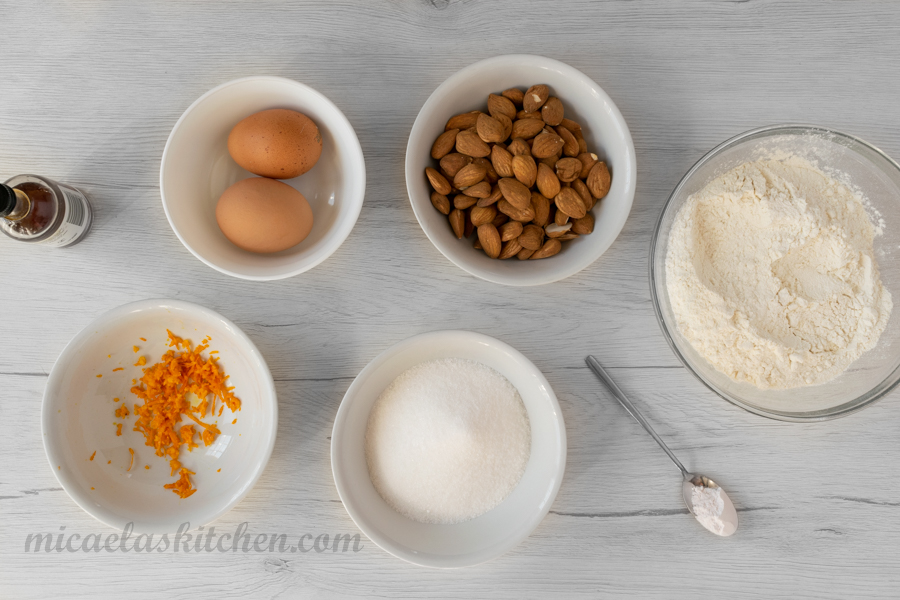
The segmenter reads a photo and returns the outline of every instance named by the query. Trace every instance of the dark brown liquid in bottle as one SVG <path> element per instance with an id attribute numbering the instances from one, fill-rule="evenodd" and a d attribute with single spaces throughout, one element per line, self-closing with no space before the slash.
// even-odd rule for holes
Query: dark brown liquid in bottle
<path id="1" fill-rule="evenodd" d="M 26 182 L 13 187 L 25 193 L 31 199 L 31 208 L 28 214 L 21 220 L 9 222 L 7 227 L 13 232 L 26 235 L 34 235 L 43 231 L 52 224 L 55 216 L 56 205 L 53 198 L 53 194 L 51 190 L 38 183 Z"/>

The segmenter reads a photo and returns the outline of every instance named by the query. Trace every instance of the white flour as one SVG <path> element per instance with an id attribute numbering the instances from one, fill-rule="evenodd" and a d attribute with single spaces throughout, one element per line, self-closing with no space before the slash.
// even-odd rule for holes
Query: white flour
<path id="1" fill-rule="evenodd" d="M 710 182 L 704 189 L 690 197 L 675 218 L 670 236 L 666 262 L 667 289 L 680 333 L 717 369 L 732 379 L 762 388 L 785 389 L 823 383 L 839 375 L 864 352 L 872 348 L 884 330 L 892 308 L 891 294 L 882 286 L 873 252 L 873 238 L 880 233 L 867 216 L 860 196 L 800 158 L 762 160 L 746 163 Z"/>
<path id="2" fill-rule="evenodd" d="M 691 501 L 694 515 L 705 528 L 719 535 L 724 533 L 725 524 L 721 517 L 724 510 L 724 501 L 721 496 L 721 488 L 711 488 L 700 485 L 693 485 L 691 492 Z"/>

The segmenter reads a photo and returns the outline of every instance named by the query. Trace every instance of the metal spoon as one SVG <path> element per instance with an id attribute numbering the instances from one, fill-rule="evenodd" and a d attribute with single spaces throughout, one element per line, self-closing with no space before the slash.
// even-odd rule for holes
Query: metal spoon
<path id="1" fill-rule="evenodd" d="M 719 536 L 730 536 L 736 532 L 738 525 L 738 517 L 733 504 L 725 491 L 712 480 L 705 476 L 689 473 L 653 429 L 638 410 L 628 399 L 593 356 L 587 356 L 586 363 L 612 392 L 625 409 L 636 419 L 661 447 L 681 471 L 683 476 L 682 492 L 684 501 L 688 509 L 705 528 Z M 724 505 L 717 519 L 710 510 L 700 505 L 700 501 L 705 497 L 714 502 L 716 494 L 720 497 Z M 698 497 L 695 504 L 695 489 Z"/>

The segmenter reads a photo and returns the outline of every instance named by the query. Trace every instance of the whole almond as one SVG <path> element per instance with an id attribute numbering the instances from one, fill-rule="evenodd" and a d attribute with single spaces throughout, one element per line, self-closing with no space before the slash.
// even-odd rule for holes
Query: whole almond
<path id="1" fill-rule="evenodd" d="M 546 102 L 541 109 L 542 120 L 546 123 L 552 126 L 558 126 L 564 117 L 564 107 L 561 101 L 555 97 L 550 97 Z"/>
<path id="2" fill-rule="evenodd" d="M 511 258 L 519 253 L 522 249 L 522 247 L 519 243 L 517 239 L 512 239 L 504 242 L 500 255 L 497 257 L 502 260 Z"/>
<path id="3" fill-rule="evenodd" d="M 534 160 L 531 156 L 520 155 L 513 157 L 512 164 L 513 171 L 515 178 L 528 188 L 532 187 L 535 183 L 537 175 L 537 166 Z"/>
<path id="4" fill-rule="evenodd" d="M 510 118 L 503 114 L 499 114 L 492 118 L 499 122 L 502 126 L 502 130 L 501 137 L 502 135 L 501 143 L 506 141 L 511 135 L 513 122 Z"/>
<path id="5" fill-rule="evenodd" d="M 485 180 L 493 185 L 500 178 L 494 169 L 491 162 L 488 158 L 481 157 L 473 159 L 473 164 L 481 165 L 486 171 Z"/>
<path id="6" fill-rule="evenodd" d="M 450 211 L 450 204 L 449 200 L 446 195 L 440 194 L 437 192 L 432 192 L 431 197 L 431 201 L 434 207 L 440 212 L 445 215 L 448 215 Z"/>
<path id="7" fill-rule="evenodd" d="M 433 159 L 439 160 L 452 151 L 455 145 L 456 136 L 459 132 L 459 129 L 451 129 L 441 134 L 435 141 L 430 152 Z"/>
<path id="8" fill-rule="evenodd" d="M 508 152 L 510 152 L 513 156 L 520 155 L 526 155 L 530 156 L 532 153 L 531 148 L 526 141 L 520 138 L 514 138 L 507 148 Z"/>
<path id="9" fill-rule="evenodd" d="M 557 209 L 554 215 L 554 224 L 559 225 L 564 225 L 568 223 L 570 219 L 568 215 L 567 215 L 562 211 Z"/>
<path id="10" fill-rule="evenodd" d="M 517 208 L 506 200 L 502 198 L 497 204 L 497 209 L 502 213 L 506 215 L 515 221 L 519 221 L 523 223 L 529 223 L 534 219 L 535 213 L 533 209 L 530 205 L 524 210 Z"/>
<path id="11" fill-rule="evenodd" d="M 502 96 L 512 101 L 515 106 L 521 107 L 523 102 L 524 97 L 524 93 L 520 89 L 516 88 L 510 88 L 502 92 Z"/>
<path id="12" fill-rule="evenodd" d="M 560 241 L 567 241 L 575 239 L 579 237 L 579 234 L 578 234 L 571 231 L 570 232 L 563 235 L 557 238 Z"/>
<path id="13" fill-rule="evenodd" d="M 457 172 L 453 179 L 453 186 L 460 190 L 464 190 L 484 180 L 487 170 L 484 165 L 473 163 L 465 166 Z"/>
<path id="14" fill-rule="evenodd" d="M 496 227 L 490 223 L 478 225 L 477 230 L 478 238 L 486 254 L 492 258 L 497 258 L 500 254 L 502 247 L 499 233 Z"/>
<path id="15" fill-rule="evenodd" d="M 594 165 L 590 172 L 586 181 L 587 186 L 594 198 L 599 199 L 603 198 L 609 191 L 611 184 L 611 176 L 607 166 L 603 160 Z"/>
<path id="16" fill-rule="evenodd" d="M 540 133 L 544 127 L 544 121 L 537 119 L 517 119 L 512 124 L 512 130 L 510 135 L 514 138 L 521 138 L 526 140 L 534 137 Z"/>
<path id="17" fill-rule="evenodd" d="M 523 100 L 523 108 L 525 111 L 530 113 L 536 111 L 542 107 L 549 97 L 549 89 L 547 85 L 541 84 L 531 86 L 525 93 Z"/>
<path id="18" fill-rule="evenodd" d="M 538 189 L 542 195 L 548 198 L 553 198 L 560 192 L 560 182 L 556 175 L 550 167 L 543 163 L 537 164 L 536 184 Z"/>
<path id="19" fill-rule="evenodd" d="M 561 126 L 556 128 L 556 132 L 564 141 L 563 152 L 565 156 L 572 157 L 576 157 L 580 152 L 578 141 L 573 133 L 564 127 Z"/>
<path id="20" fill-rule="evenodd" d="M 453 232 L 458 239 L 462 239 L 464 234 L 465 222 L 465 215 L 462 210 L 456 209 L 449 213 L 449 221 Z"/>
<path id="21" fill-rule="evenodd" d="M 465 210 L 473 206 L 477 203 L 478 199 L 464 194 L 456 194 L 453 199 L 453 205 L 455 209 Z"/>
<path id="22" fill-rule="evenodd" d="M 564 127 L 574 134 L 579 135 L 582 131 L 582 126 L 575 121 L 565 118 L 560 122 L 560 126 Z"/>
<path id="23" fill-rule="evenodd" d="M 475 131 L 463 130 L 456 136 L 456 150 L 462 154 L 473 157 L 485 157 L 489 155 L 491 150 L 487 143 L 484 142 Z"/>
<path id="24" fill-rule="evenodd" d="M 479 114 L 476 124 L 476 130 L 481 140 L 487 143 L 498 143 L 503 141 L 507 138 L 503 134 L 504 127 L 498 120 L 491 116 L 484 114 Z"/>
<path id="25" fill-rule="evenodd" d="M 523 233 L 517 238 L 519 243 L 522 247 L 534 250 L 538 250 L 542 246 L 544 237 L 544 229 L 532 224 L 524 226 Z"/>
<path id="26" fill-rule="evenodd" d="M 594 215 L 588 211 L 585 216 L 572 222 L 572 232 L 581 235 L 587 235 L 593 232 L 595 223 Z"/>
<path id="27" fill-rule="evenodd" d="M 510 99 L 505 97 L 492 94 L 490 94 L 487 101 L 488 111 L 492 117 L 498 114 L 504 115 L 511 119 L 514 119 L 517 111 L 516 107 Z"/>
<path id="28" fill-rule="evenodd" d="M 541 158 L 539 162 L 546 165 L 552 169 L 550 170 L 555 170 L 555 166 L 558 161 L 560 157 L 556 155 L 552 155 L 552 156 L 542 159 Z"/>
<path id="29" fill-rule="evenodd" d="M 516 119 L 534 119 L 543 122 L 543 120 L 540 112 L 527 112 L 524 110 L 519 110 L 516 115 Z"/>
<path id="30" fill-rule="evenodd" d="M 559 160 L 556 165 L 556 174 L 559 180 L 563 182 L 569 183 L 577 179 L 582 167 L 581 162 L 576 158 L 567 157 Z"/>
<path id="31" fill-rule="evenodd" d="M 588 147 L 586 142 L 584 138 L 580 137 L 576 134 L 576 137 L 578 141 L 579 151 L 579 153 L 584 153 L 588 152 Z"/>
<path id="32" fill-rule="evenodd" d="M 425 169 L 425 173 L 434 190 L 441 194 L 446 195 L 451 192 L 451 188 L 450 184 L 444 176 L 435 169 L 429 167 Z"/>
<path id="33" fill-rule="evenodd" d="M 533 221 L 535 225 L 542 227 L 548 223 L 550 218 L 550 214 L 551 204 L 549 199 L 540 193 L 533 191 L 531 197 L 531 202 L 535 215 Z"/>
<path id="34" fill-rule="evenodd" d="M 563 225 L 558 225 L 554 223 L 549 224 L 544 228 L 546 233 L 547 237 L 552 238 L 557 238 L 562 236 L 570 231 L 573 225 L 574 224 L 570 222 Z"/>
<path id="35" fill-rule="evenodd" d="M 493 225 L 499 229 L 503 225 L 509 221 L 509 217 L 499 211 L 492 222 Z"/>
<path id="36" fill-rule="evenodd" d="M 563 187 L 555 198 L 555 203 L 558 210 L 573 219 L 578 219 L 584 217 L 586 213 L 585 206 L 577 192 L 570 187 Z"/>
<path id="37" fill-rule="evenodd" d="M 445 126 L 445 131 L 453 129 L 465 130 L 475 126 L 477 121 L 477 116 L 482 113 L 476 110 L 468 113 L 460 114 L 450 118 Z"/>
<path id="38" fill-rule="evenodd" d="M 485 207 L 494 204 L 499 201 L 503 197 L 498 185 L 495 184 L 491 189 L 491 192 L 489 196 L 485 198 L 479 199 L 477 205 L 481 207 Z"/>
<path id="39" fill-rule="evenodd" d="M 490 183 L 484 180 L 464 189 L 466 194 L 466 195 L 481 199 L 486 199 L 492 194 L 492 188 Z"/>
<path id="40" fill-rule="evenodd" d="M 576 179 L 571 182 L 571 186 L 580 196 L 588 212 L 592 209 L 595 203 L 595 199 L 592 196 L 586 184 L 580 179 Z M 468 189 L 466 193 L 469 193 Z"/>
<path id="41" fill-rule="evenodd" d="M 503 178 L 498 181 L 499 188 L 505 199 L 519 210 L 524 210 L 530 208 L 531 191 L 526 186 L 516 179 L 510 178 Z"/>
<path id="42" fill-rule="evenodd" d="M 452 178 L 465 166 L 473 162 L 473 158 L 455 152 L 446 155 L 440 159 L 440 167 L 447 177 Z"/>
<path id="43" fill-rule="evenodd" d="M 470 212 L 470 218 L 474 226 L 477 227 L 484 224 L 492 223 L 498 212 L 494 206 L 480 207 L 474 206 Z"/>
<path id="44" fill-rule="evenodd" d="M 564 145 L 563 139 L 558 135 L 544 132 L 534 138 L 534 142 L 531 149 L 531 154 L 536 158 L 543 159 L 555 155 Z M 466 132 L 461 132 L 457 137 L 457 148 L 459 145 L 459 138 Z"/>
<path id="45" fill-rule="evenodd" d="M 581 179 L 586 179 L 591 169 L 596 162 L 598 162 L 598 156 L 595 154 L 587 152 L 583 152 L 577 156 L 578 160 L 582 163 L 582 169 L 578 177 Z"/>
<path id="46" fill-rule="evenodd" d="M 516 255 L 519 260 L 527 260 L 534 254 L 535 250 L 525 249 L 524 248 Z"/>
<path id="47" fill-rule="evenodd" d="M 524 228 L 522 223 L 518 221 L 509 221 L 500 227 L 499 231 L 501 235 L 501 241 L 506 242 L 519 237 L 523 231 Z"/>
<path id="48" fill-rule="evenodd" d="M 511 177 L 515 175 L 512 168 L 512 163 L 513 155 L 507 150 L 497 145 L 493 145 L 491 152 L 491 161 L 495 170 L 500 177 Z"/>
<path id="49" fill-rule="evenodd" d="M 552 238 L 545 241 L 540 249 L 534 252 L 529 258 L 533 260 L 551 257 L 560 252 L 561 248 L 561 242 L 557 239 Z"/>

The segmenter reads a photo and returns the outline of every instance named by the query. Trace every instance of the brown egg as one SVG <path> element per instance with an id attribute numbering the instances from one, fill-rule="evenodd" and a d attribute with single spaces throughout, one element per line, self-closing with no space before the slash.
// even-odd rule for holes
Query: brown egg
<path id="1" fill-rule="evenodd" d="M 228 137 L 228 150 L 233 159 L 243 168 L 257 175 L 278 179 L 287 179 L 296 177 L 312 169 L 320 157 L 322 149 L 322 139 L 318 128 L 314 122 L 301 112 L 285 109 L 271 109 L 256 113 L 244 119 L 234 126 Z"/>
<path id="2" fill-rule="evenodd" d="M 287 184 L 269 178 L 249 178 L 233 184 L 221 195 L 216 208 L 216 219 L 221 230 L 230 241 L 242 249 L 258 253 L 273 253 L 289 248 L 303 241 L 309 234 L 313 225 L 313 215 L 310 205 L 302 194 Z"/>

